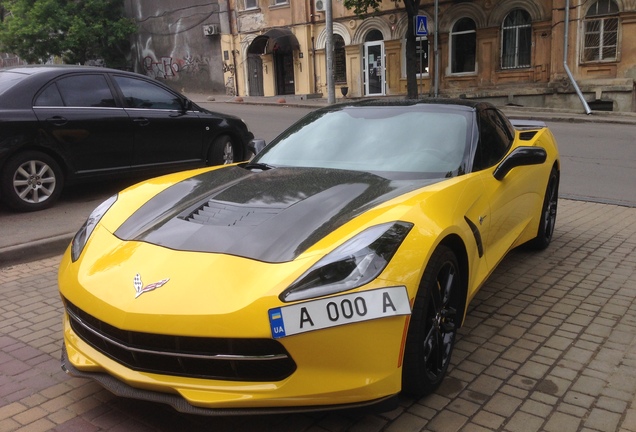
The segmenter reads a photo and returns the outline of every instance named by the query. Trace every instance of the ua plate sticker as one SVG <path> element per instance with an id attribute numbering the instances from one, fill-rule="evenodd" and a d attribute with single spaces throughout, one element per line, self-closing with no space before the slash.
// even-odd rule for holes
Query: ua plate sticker
<path id="1" fill-rule="evenodd" d="M 315 300 L 287 306 L 271 309 L 268 312 L 272 335 L 276 338 L 353 323 L 394 316 L 407 315 L 411 313 L 410 304 L 406 287 L 391 287 L 386 288 L 347 294 L 333 297 Z"/>

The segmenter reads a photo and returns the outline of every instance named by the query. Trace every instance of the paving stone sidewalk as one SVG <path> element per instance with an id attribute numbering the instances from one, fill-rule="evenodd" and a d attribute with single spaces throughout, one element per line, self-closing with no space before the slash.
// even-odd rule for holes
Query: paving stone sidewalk
<path id="1" fill-rule="evenodd" d="M 67 376 L 60 370 L 61 320 L 62 307 L 57 292 L 57 257 L 0 269 L 0 431 L 175 431 L 179 430 L 340 432 L 345 431 L 497 431 L 520 432 L 617 431 L 636 432 L 636 209 L 561 199 L 554 241 L 549 249 L 539 254 L 517 249 L 507 257 L 473 301 L 453 355 L 452 369 L 438 392 L 420 400 L 401 399 L 399 409 L 384 413 L 340 412 L 249 417 L 199 417 L 181 414 L 165 406 L 115 397 L 93 382 Z"/>

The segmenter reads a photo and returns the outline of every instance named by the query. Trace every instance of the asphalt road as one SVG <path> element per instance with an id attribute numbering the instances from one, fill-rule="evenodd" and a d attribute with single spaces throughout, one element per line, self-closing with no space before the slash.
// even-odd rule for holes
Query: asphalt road
<path id="1" fill-rule="evenodd" d="M 557 139 L 562 161 L 561 196 L 581 200 L 622 205 L 632 207 L 636 207 L 636 125 L 596 123 L 575 123 L 547 121 L 548 125 Z"/>

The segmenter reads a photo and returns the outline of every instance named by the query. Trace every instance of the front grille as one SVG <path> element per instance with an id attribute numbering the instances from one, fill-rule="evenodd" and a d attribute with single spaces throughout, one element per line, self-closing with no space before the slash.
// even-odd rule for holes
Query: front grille
<path id="1" fill-rule="evenodd" d="M 279 381 L 291 375 L 296 370 L 296 365 L 282 345 L 273 339 L 213 338 L 174 336 L 146 333 L 122 330 L 97 319 L 65 300 L 65 305 L 72 329 L 81 339 L 103 354 L 133 370 L 169 375 L 198 378 L 235 381 Z"/>

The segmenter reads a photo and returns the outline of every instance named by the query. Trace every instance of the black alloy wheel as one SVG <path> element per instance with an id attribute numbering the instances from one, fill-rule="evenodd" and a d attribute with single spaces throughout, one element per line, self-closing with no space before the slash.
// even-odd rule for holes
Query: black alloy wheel
<path id="1" fill-rule="evenodd" d="M 548 186 L 547 186 L 541 211 L 540 222 L 536 237 L 527 244 L 533 249 L 538 250 L 542 250 L 547 248 L 551 242 L 553 236 L 557 214 L 558 201 L 559 179 L 559 174 L 554 166 L 549 177 Z"/>
<path id="2" fill-rule="evenodd" d="M 405 394 L 419 398 L 431 393 L 441 384 L 449 366 L 458 328 L 460 324 L 461 314 L 458 301 L 461 287 L 461 276 L 456 256 L 448 247 L 440 245 L 432 255 L 423 275 L 415 301 L 410 321 L 405 349 L 402 382 L 402 389 Z"/>

